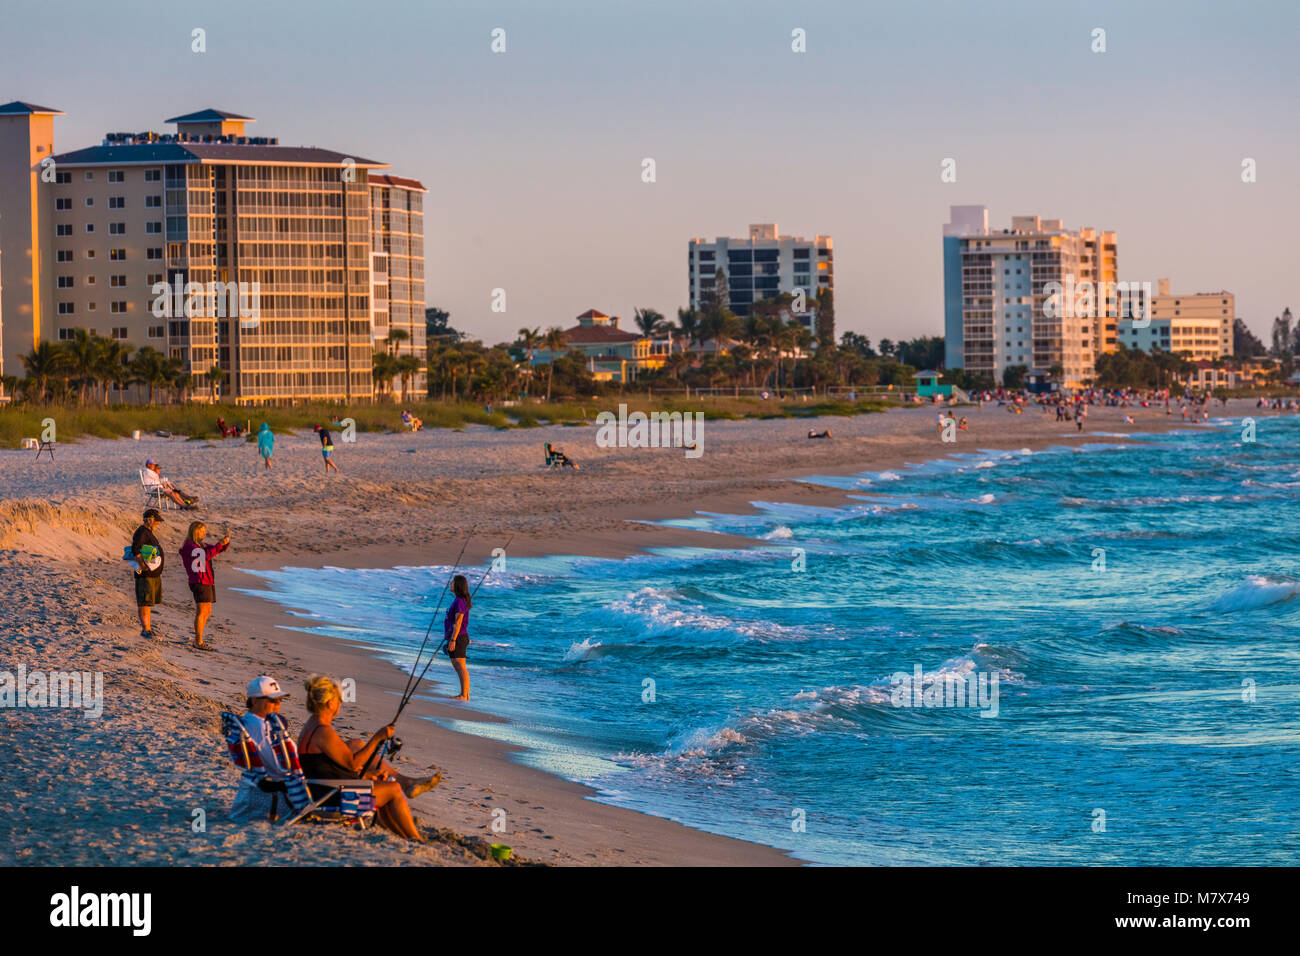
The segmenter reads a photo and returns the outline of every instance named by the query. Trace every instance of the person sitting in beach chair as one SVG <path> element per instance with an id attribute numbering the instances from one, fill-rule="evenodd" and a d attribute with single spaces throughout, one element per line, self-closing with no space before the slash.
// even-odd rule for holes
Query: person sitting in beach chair
<path id="1" fill-rule="evenodd" d="M 144 468 L 139 472 L 141 481 L 146 490 L 148 504 L 157 507 L 165 507 L 164 500 L 169 500 L 183 510 L 191 510 L 198 500 L 197 496 L 188 496 L 160 474 L 160 465 L 152 460 L 147 460 Z"/>
<path id="2" fill-rule="evenodd" d="M 421 430 L 423 426 L 422 421 L 408 410 L 403 410 L 401 417 L 403 423 L 413 432 Z"/>
<path id="3" fill-rule="evenodd" d="M 223 417 L 217 417 L 217 425 L 223 439 L 230 437 L 240 438 L 243 434 L 243 429 L 237 425 L 227 425 Z"/>
<path id="4" fill-rule="evenodd" d="M 547 467 L 551 470 L 559 470 L 564 467 L 569 467 L 579 470 L 580 466 L 573 462 L 564 454 L 562 450 L 547 442 L 545 445 L 545 462 Z"/>
<path id="5" fill-rule="evenodd" d="M 341 709 L 341 690 L 331 678 L 314 675 L 305 682 L 308 709 L 311 715 L 301 731 L 295 755 L 300 754 L 302 769 L 310 780 L 328 780 L 330 786 L 338 781 L 372 779 L 375 805 L 381 825 L 397 834 L 417 842 L 426 840 L 415 825 L 407 800 L 439 785 L 441 778 L 440 772 L 424 780 L 403 777 L 389 765 L 374 758 L 381 744 L 393 736 L 395 729 L 393 723 L 383 727 L 367 741 L 356 739 L 345 742 L 331 725 Z M 320 786 L 313 784 L 313 797 Z"/>

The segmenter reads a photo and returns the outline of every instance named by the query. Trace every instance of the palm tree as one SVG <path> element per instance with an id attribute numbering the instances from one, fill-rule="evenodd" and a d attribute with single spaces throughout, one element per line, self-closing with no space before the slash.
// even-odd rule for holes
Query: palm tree
<path id="1" fill-rule="evenodd" d="M 50 379 L 61 374 L 66 366 L 66 354 L 51 342 L 42 340 L 30 354 L 21 357 L 28 378 L 32 380 L 39 401 L 46 401 L 50 390 Z"/>
<path id="2" fill-rule="evenodd" d="M 385 395 L 385 390 L 391 388 L 391 381 L 397 373 L 396 365 L 398 360 L 387 351 L 377 351 L 373 353 L 372 366 L 372 379 L 378 389 L 378 395 L 381 399 Z"/>
<path id="3" fill-rule="evenodd" d="M 412 337 L 405 329 L 390 327 L 387 337 L 387 341 L 390 348 L 394 355 L 400 354 L 401 344 L 403 341 L 407 341 Z"/>
<path id="4" fill-rule="evenodd" d="M 525 357 L 531 370 L 536 348 L 542 339 L 539 327 L 531 329 L 526 327 L 519 330 L 519 340 L 524 350 Z M 525 380 L 525 396 L 527 393 L 527 380 Z"/>
<path id="5" fill-rule="evenodd" d="M 125 374 L 125 365 L 129 360 L 131 350 L 123 341 L 111 339 L 102 339 L 98 357 L 98 365 L 94 376 L 102 388 L 101 397 L 102 404 L 106 407 L 108 403 L 108 396 L 110 385 L 116 382 L 120 384 Z"/>
<path id="6" fill-rule="evenodd" d="M 551 358 L 548 374 L 546 400 L 549 404 L 551 398 L 551 392 L 555 362 L 566 346 L 564 330 L 558 327 L 553 326 L 546 333 L 543 344 L 550 354 Z"/>
<path id="7" fill-rule="evenodd" d="M 697 342 L 700 332 L 700 315 L 698 310 L 678 308 L 678 325 L 686 344 L 687 351 Z"/>
<path id="8" fill-rule="evenodd" d="M 401 383 L 401 403 L 405 406 L 407 390 L 414 376 L 423 370 L 423 366 L 418 357 L 412 354 L 407 354 L 396 359 L 396 367 Z"/>
<path id="9" fill-rule="evenodd" d="M 218 388 L 224 379 L 224 372 L 219 364 L 213 364 L 209 369 L 207 373 L 207 378 L 211 396 L 212 403 L 216 404 L 218 396 L 217 393 Z"/>
<path id="10" fill-rule="evenodd" d="M 634 322 L 645 337 L 652 338 L 661 331 L 665 321 L 662 313 L 652 309 L 646 309 L 636 308 L 634 315 Z"/>
<path id="11" fill-rule="evenodd" d="M 61 347 L 65 357 L 64 368 L 78 383 L 79 405 L 85 405 L 87 389 L 96 379 L 101 369 L 101 356 L 103 345 L 105 340 L 83 328 L 75 328 L 71 339 L 63 343 Z"/>
<path id="12" fill-rule="evenodd" d="M 148 387 L 148 405 L 153 406 L 155 389 L 169 385 L 171 373 L 168 359 L 161 353 L 149 346 L 143 346 L 136 353 L 130 364 L 135 380 Z"/>

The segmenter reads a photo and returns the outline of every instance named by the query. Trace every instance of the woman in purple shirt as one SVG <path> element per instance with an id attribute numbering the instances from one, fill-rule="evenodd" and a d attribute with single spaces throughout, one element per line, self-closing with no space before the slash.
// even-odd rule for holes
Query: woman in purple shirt
<path id="1" fill-rule="evenodd" d="M 465 658 L 469 638 L 467 626 L 468 613 L 472 605 L 472 601 L 466 577 L 462 575 L 457 575 L 453 578 L 452 589 L 454 599 L 447 612 L 444 623 L 444 630 L 449 658 L 459 677 L 460 683 L 460 694 L 450 699 L 464 701 L 470 701 L 469 690 L 470 685 Z"/>

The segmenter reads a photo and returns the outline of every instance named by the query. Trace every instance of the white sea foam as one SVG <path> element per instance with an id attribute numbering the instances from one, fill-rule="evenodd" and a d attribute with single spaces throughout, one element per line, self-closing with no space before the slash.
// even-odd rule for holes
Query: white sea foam
<path id="1" fill-rule="evenodd" d="M 1300 580 L 1288 578 L 1258 575 L 1250 575 L 1245 584 L 1241 585 L 1222 596 L 1211 605 L 1210 610 L 1221 613 L 1227 613 L 1252 610 L 1293 600 L 1300 595 Z"/>
<path id="2" fill-rule="evenodd" d="M 596 649 L 602 646 L 600 641 L 593 642 L 590 638 L 585 638 L 581 643 L 572 643 L 570 647 L 566 652 L 563 659 L 565 663 L 573 663 L 591 659 Z"/>

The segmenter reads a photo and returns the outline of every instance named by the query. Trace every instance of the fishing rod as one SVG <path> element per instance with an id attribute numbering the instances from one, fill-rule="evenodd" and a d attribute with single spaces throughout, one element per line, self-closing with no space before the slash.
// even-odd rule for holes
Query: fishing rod
<path id="1" fill-rule="evenodd" d="M 415 691 L 423 680 L 425 675 L 440 651 L 448 645 L 448 639 L 445 635 L 443 641 L 430 657 L 410 693 L 399 709 L 398 717 L 413 697 Z M 493 566 L 489 565 L 471 594 L 471 600 L 491 572 Z M 504 552 L 513 540 L 514 534 L 512 533 L 502 551 Z"/>
<path id="2" fill-rule="evenodd" d="M 398 710 L 391 723 L 395 724 L 405 707 L 412 689 L 411 681 L 431 635 L 433 625 L 439 614 L 449 586 L 450 578 L 440 593 L 438 605 L 432 617 L 421 645 L 413 662 Z M 361 776 L 365 776 L 369 769 L 371 762 L 377 760 L 381 765 L 384 756 L 389 750 L 391 738 L 386 738 L 362 767 Z M 453 577 L 473 536 L 473 529 L 461 549 L 453 568 Z"/>

